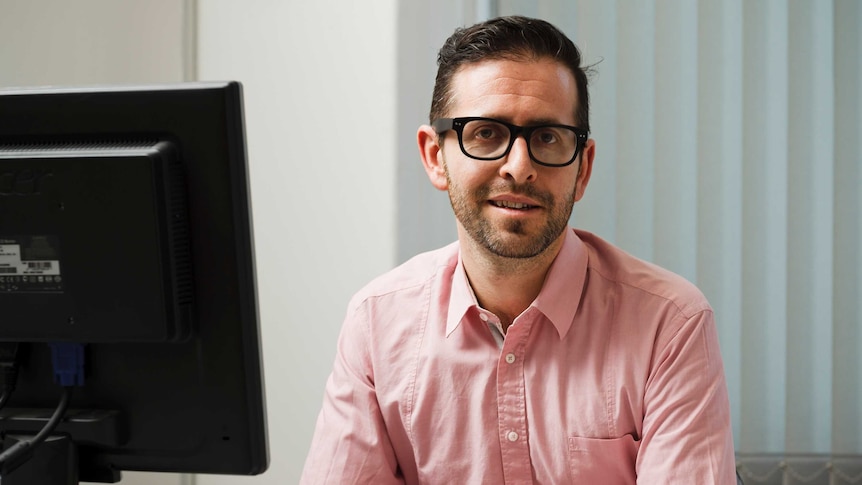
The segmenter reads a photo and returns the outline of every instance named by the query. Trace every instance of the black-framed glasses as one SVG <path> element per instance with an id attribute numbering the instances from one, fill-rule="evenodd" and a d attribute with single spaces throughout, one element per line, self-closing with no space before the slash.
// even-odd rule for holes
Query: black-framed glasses
<path id="1" fill-rule="evenodd" d="M 546 124 L 526 126 L 520 126 L 492 118 L 478 117 L 460 117 L 456 118 L 441 118 L 433 121 L 432 127 L 439 135 L 451 129 L 456 132 L 462 152 L 468 157 L 480 160 L 497 160 L 508 154 L 518 136 L 523 135 L 528 148 L 529 155 L 533 161 L 541 165 L 555 167 L 567 166 L 575 161 L 588 136 L 587 131 L 577 127 L 559 124 Z"/>

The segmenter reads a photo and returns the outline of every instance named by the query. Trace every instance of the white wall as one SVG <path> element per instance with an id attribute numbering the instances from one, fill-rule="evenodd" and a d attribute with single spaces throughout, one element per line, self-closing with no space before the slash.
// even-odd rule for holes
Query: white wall
<path id="1" fill-rule="evenodd" d="M 237 79 L 243 83 L 254 218 L 270 438 L 271 464 L 268 473 L 254 478 L 197 476 L 197 485 L 249 483 L 262 484 L 296 484 L 310 442 L 313 426 L 322 401 L 324 384 L 334 359 L 335 343 L 350 295 L 371 278 L 394 264 L 395 214 L 395 121 L 396 71 L 395 0 L 368 2 L 323 1 L 310 2 L 206 0 L 198 3 L 198 73 L 200 80 Z"/>
<path id="2" fill-rule="evenodd" d="M 183 63 L 186 43 L 184 24 L 184 1 L 163 0 L 120 2 L 109 0 L 0 0 L 0 87 L 126 83 L 178 82 L 184 79 Z"/>

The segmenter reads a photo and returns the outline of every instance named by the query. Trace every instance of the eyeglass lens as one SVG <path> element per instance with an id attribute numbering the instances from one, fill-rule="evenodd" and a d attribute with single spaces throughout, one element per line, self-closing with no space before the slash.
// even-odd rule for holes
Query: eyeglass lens
<path id="1" fill-rule="evenodd" d="M 525 134 L 531 155 L 539 162 L 551 165 L 565 165 L 573 159 L 577 148 L 577 136 L 575 132 L 564 127 L 548 126 L 530 127 Z M 508 126 L 492 120 L 472 120 L 464 124 L 461 141 L 464 151 L 470 156 L 486 159 L 492 159 L 502 157 L 509 147 L 512 133 Z"/>

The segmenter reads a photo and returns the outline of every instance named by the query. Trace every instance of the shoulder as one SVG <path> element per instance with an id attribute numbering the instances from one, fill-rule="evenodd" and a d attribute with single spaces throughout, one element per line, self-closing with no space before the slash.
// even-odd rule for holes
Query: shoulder
<path id="1" fill-rule="evenodd" d="M 353 296 L 349 305 L 349 309 L 355 309 L 371 300 L 398 298 L 408 299 L 418 291 L 428 287 L 437 278 L 444 274 L 451 273 L 457 264 L 459 252 L 459 244 L 455 242 L 444 247 L 431 251 L 419 254 L 389 271 L 371 280 Z"/>
<path id="2" fill-rule="evenodd" d="M 418 255 L 389 271 L 373 279 L 356 293 L 349 302 L 342 331 L 345 341 L 353 343 L 344 346 L 360 346 L 358 352 L 366 355 L 378 372 L 376 377 L 381 383 L 389 378 L 397 380 L 399 374 L 407 376 L 407 368 L 413 360 L 416 346 L 411 344 L 422 338 L 428 323 L 430 311 L 444 304 L 439 296 L 440 289 L 447 287 L 458 261 L 458 244 L 453 244 L 443 248 Z"/>
<path id="3" fill-rule="evenodd" d="M 627 294 L 635 304 L 642 302 L 664 303 L 675 307 L 684 317 L 689 318 L 703 311 L 711 311 L 711 307 L 702 292 L 692 283 L 680 275 L 652 263 L 636 257 L 607 241 L 591 233 L 575 229 L 576 234 L 587 247 L 588 255 L 588 269 L 590 276 L 598 278 L 605 284 L 613 286 Z"/>

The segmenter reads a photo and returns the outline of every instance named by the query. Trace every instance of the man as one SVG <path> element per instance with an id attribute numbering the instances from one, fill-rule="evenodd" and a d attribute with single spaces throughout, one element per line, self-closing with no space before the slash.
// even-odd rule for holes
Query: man
<path id="1" fill-rule="evenodd" d="M 351 301 L 301 483 L 422 484 L 723 484 L 736 483 L 727 393 L 712 311 L 700 291 L 680 277 L 631 256 L 594 235 L 567 227 L 573 204 L 584 196 L 596 153 L 595 142 L 589 138 L 587 78 L 576 46 L 546 21 L 508 16 L 456 31 L 440 51 L 430 122 L 418 129 L 418 147 L 427 173 L 434 187 L 448 192 L 457 221 L 458 241 L 441 249 L 420 255 L 364 287 Z"/>

